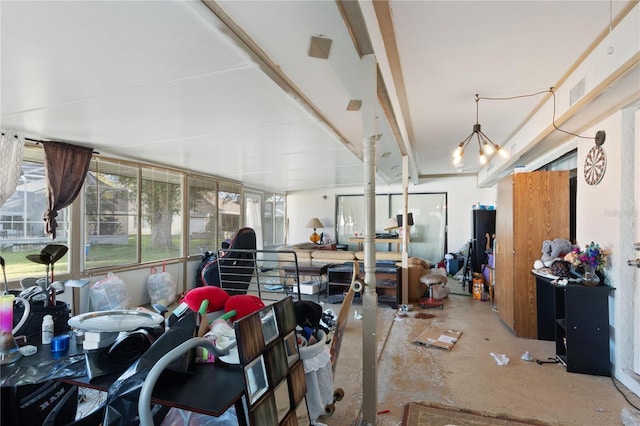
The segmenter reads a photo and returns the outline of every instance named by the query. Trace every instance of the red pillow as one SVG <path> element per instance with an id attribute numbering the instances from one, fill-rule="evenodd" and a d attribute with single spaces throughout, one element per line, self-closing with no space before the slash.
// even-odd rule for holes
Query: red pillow
<path id="1" fill-rule="evenodd" d="M 188 305 L 190 309 L 196 312 L 200 309 L 201 304 L 205 299 L 209 301 L 207 309 L 207 313 L 223 310 L 226 303 L 230 296 L 226 291 L 216 286 L 204 286 L 202 287 L 195 288 L 187 292 L 182 302 Z"/>

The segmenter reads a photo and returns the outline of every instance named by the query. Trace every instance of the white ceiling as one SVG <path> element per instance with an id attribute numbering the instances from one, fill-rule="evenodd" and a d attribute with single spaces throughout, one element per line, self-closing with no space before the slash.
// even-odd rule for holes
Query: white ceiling
<path id="1" fill-rule="evenodd" d="M 377 145 L 378 181 L 393 184 L 401 180 L 401 154 L 408 154 L 413 182 L 460 172 L 475 173 L 479 166 L 475 149 L 466 153 L 464 168 L 456 169 L 451 163 L 451 152 L 470 132 L 475 120 L 475 95 L 503 97 L 537 92 L 555 85 L 628 2 L 624 1 L 594 0 L 542 1 L 395 1 L 385 2 L 283 1 L 148 1 L 1 1 L 1 128 L 23 131 L 28 138 L 63 141 L 91 147 L 102 154 L 142 160 L 236 180 L 255 188 L 286 191 L 357 185 L 363 182 L 362 142 L 362 111 L 376 112 L 376 133 L 383 135 Z M 484 132 L 500 145 L 521 123 L 542 99 L 533 97 L 507 102 L 480 101 L 479 117 Z M 385 92 L 374 107 L 363 107 L 361 112 L 345 110 L 349 101 L 371 98 L 362 94 L 363 69 L 359 55 L 371 51 L 376 55 Z M 328 60 L 307 56 L 311 36 L 327 37 L 333 40 Z M 394 120 L 387 119 L 391 107 Z"/>

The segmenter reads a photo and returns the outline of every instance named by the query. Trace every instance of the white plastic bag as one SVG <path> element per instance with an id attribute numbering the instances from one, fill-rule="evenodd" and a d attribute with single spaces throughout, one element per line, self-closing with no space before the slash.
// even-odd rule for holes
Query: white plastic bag
<path id="1" fill-rule="evenodd" d="M 163 262 L 163 272 L 159 273 L 155 273 L 155 268 L 152 268 L 152 274 L 148 277 L 147 284 L 148 293 L 152 304 L 161 304 L 165 306 L 168 306 L 175 302 L 176 298 L 176 291 L 177 285 L 175 279 L 170 273 L 165 271 L 166 266 Z"/>
<path id="2" fill-rule="evenodd" d="M 125 283 L 113 273 L 109 272 L 106 278 L 90 285 L 89 294 L 92 311 L 119 310 L 125 310 L 129 309 L 129 299 Z"/>

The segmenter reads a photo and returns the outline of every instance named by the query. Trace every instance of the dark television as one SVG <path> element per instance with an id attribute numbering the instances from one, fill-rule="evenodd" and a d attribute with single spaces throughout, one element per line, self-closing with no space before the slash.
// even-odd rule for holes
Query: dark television
<path id="1" fill-rule="evenodd" d="M 398 214 L 396 218 L 397 218 L 398 227 L 403 227 L 403 216 L 402 214 Z M 408 225 L 410 226 L 414 225 L 413 215 L 412 213 L 408 213 Z"/>

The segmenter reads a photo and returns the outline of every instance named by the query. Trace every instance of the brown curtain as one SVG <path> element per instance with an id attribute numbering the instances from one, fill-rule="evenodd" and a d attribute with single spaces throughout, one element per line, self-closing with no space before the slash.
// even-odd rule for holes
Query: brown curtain
<path id="1" fill-rule="evenodd" d="M 56 238 L 57 223 L 56 218 L 59 210 L 64 208 L 71 204 L 80 192 L 90 165 L 93 149 L 57 142 L 43 142 L 45 155 L 44 160 L 46 183 L 47 199 L 48 203 L 47 210 L 44 214 L 45 228 L 46 233 L 51 235 L 52 240 Z"/>

